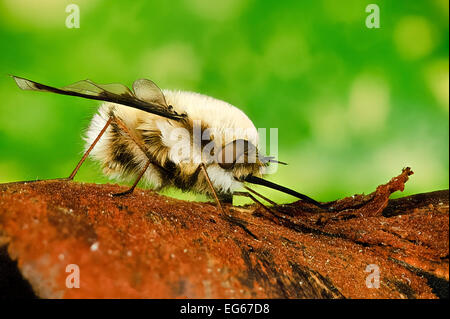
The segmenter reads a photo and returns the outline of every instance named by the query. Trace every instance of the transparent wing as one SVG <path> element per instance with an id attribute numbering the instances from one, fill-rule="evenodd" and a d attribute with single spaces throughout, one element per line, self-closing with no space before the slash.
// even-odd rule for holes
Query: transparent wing
<path id="1" fill-rule="evenodd" d="M 124 105 L 138 109 L 170 119 L 179 120 L 187 116 L 184 114 L 179 114 L 171 108 L 167 106 L 162 92 L 152 81 L 146 80 L 154 84 L 151 92 L 156 95 L 152 98 L 148 98 L 144 95 L 144 99 L 140 98 L 135 94 L 125 86 L 121 84 L 107 84 L 103 85 L 97 84 L 89 80 L 83 80 L 61 88 L 57 88 L 38 83 L 21 77 L 12 76 L 19 87 L 24 90 L 28 90 L 50 92 L 58 94 L 82 97 L 89 99 L 106 101 Z M 150 93 L 147 95 L 150 97 Z"/>
<path id="2" fill-rule="evenodd" d="M 153 81 L 146 79 L 138 79 L 133 84 L 133 90 L 136 96 L 141 99 L 145 101 L 168 107 L 165 99 L 164 95 L 161 90 Z"/>

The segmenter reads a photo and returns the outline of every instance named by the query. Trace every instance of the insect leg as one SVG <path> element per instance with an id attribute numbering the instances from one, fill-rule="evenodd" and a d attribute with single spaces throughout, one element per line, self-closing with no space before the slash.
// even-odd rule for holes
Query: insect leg
<path id="1" fill-rule="evenodd" d="M 86 159 L 89 154 L 95 146 L 111 123 L 113 119 L 112 116 L 111 118 L 110 116 L 105 125 L 100 132 L 83 156 L 73 171 L 67 179 L 69 180 L 73 180 L 79 169 Z"/>
<path id="2" fill-rule="evenodd" d="M 264 196 L 244 185 L 244 188 L 250 192 L 258 196 L 264 200 L 270 203 L 271 205 L 275 206 L 279 205 L 278 204 Z"/>
<path id="3" fill-rule="evenodd" d="M 225 213 L 220 201 L 215 190 L 209 177 L 204 163 L 201 163 L 200 166 L 203 172 L 210 187 L 212 191 L 213 195 L 214 196 L 218 206 L 224 215 L 225 215 Z"/>
<path id="4" fill-rule="evenodd" d="M 276 219 L 272 221 L 274 221 L 279 223 L 279 220 L 284 218 L 281 216 L 280 216 L 278 212 L 266 206 L 258 200 L 251 194 L 248 192 L 234 192 L 233 195 L 247 197 L 254 201 L 258 205 L 266 211 Z"/>
<path id="5" fill-rule="evenodd" d="M 121 119 L 116 116 L 112 115 L 112 121 L 117 124 L 120 129 L 127 134 L 140 149 L 147 158 L 148 160 L 145 167 L 131 188 L 123 193 L 113 194 L 113 196 L 119 196 L 128 194 L 133 192 L 134 189 L 137 185 L 140 179 L 142 178 L 149 166 L 151 164 L 167 172 L 167 169 L 162 166 L 154 160 L 148 152 L 144 144 L 126 125 Z"/>
<path id="6" fill-rule="evenodd" d="M 152 165 L 156 166 L 162 170 L 167 171 L 167 169 L 162 166 L 158 163 L 149 155 L 143 142 L 134 134 L 129 129 L 123 121 L 119 118 L 115 116 L 111 116 L 113 117 L 112 121 L 118 125 L 133 141 L 140 149 L 144 154 Z"/>
<path id="7" fill-rule="evenodd" d="M 144 168 L 138 177 L 135 181 L 133 185 L 127 190 L 123 192 L 119 193 L 111 194 L 115 197 L 127 195 L 132 193 L 139 182 L 147 170 L 149 166 L 152 163 L 149 161 L 148 160 Z"/>
<path id="8" fill-rule="evenodd" d="M 272 210 L 266 206 L 257 199 L 251 194 L 248 192 L 234 192 L 233 194 L 234 196 L 238 196 L 247 197 L 254 201 L 254 202 L 260 206 L 265 210 L 272 214 L 273 214 Z"/>

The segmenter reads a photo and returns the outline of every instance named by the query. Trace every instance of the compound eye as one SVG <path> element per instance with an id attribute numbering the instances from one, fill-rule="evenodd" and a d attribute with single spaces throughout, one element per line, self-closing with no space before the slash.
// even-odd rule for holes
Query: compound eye
<path id="1" fill-rule="evenodd" d="M 237 154 L 236 153 L 236 141 L 233 141 L 233 142 L 226 144 L 220 151 L 217 155 L 217 161 L 220 167 L 224 169 L 231 169 L 234 167 L 236 159 Z"/>
<path id="2" fill-rule="evenodd" d="M 234 167 L 235 163 L 219 163 L 221 162 L 218 163 L 220 167 L 226 170 L 232 169 Z"/>
<path id="3" fill-rule="evenodd" d="M 256 147 L 252 144 L 246 140 L 241 139 L 237 139 L 229 143 L 222 148 L 217 157 L 217 161 L 220 167 L 224 169 L 230 169 L 234 167 L 236 163 L 243 163 L 249 160 L 248 156 L 256 154 Z"/>

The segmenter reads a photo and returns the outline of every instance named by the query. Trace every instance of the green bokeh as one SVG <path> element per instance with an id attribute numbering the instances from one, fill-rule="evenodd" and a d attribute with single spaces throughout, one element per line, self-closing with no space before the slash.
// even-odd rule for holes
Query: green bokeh
<path id="1" fill-rule="evenodd" d="M 269 178 L 323 201 L 355 193 L 368 192 L 400 172 L 404 166 L 411 166 L 415 172 L 405 190 L 406 194 L 449 188 L 449 122 L 448 1 L 267 1 L 245 0 L 222 1 L 196 0 L 172 1 L 50 1 L 0 0 L 0 36 L 2 47 L 0 54 L 0 182 L 67 176 L 77 162 L 83 149 L 82 134 L 99 103 L 75 98 L 41 93 L 20 91 L 7 75 L 14 74 L 57 86 L 62 86 L 86 78 L 102 83 L 120 82 L 129 85 L 137 78 L 145 77 L 153 80 L 161 87 L 196 91 L 228 101 L 244 110 L 258 127 L 279 128 L 279 159 L 290 163 Z M 81 171 L 76 180 L 99 183 L 108 181 L 95 163 L 89 162 Z M 380 8 L 381 28 L 369 30 L 365 25 L 367 4 L 376 2 Z M 66 7 L 70 2 L 80 6 L 81 24 L 79 30 L 65 27 Z M 291 201 L 291 196 L 265 190 L 276 201 Z M 192 199 L 203 197 L 170 191 L 171 195 Z"/>

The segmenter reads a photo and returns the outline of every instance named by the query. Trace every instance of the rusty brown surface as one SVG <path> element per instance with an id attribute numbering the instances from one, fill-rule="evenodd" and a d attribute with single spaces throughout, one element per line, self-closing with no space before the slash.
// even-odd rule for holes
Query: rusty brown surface
<path id="1" fill-rule="evenodd" d="M 22 275 L 29 281 L 38 296 L 46 298 L 353 298 L 435 298 L 448 296 L 449 264 L 449 190 L 389 200 L 390 193 L 403 189 L 411 170 L 405 169 L 401 174 L 369 195 L 356 195 L 329 204 L 335 210 L 329 214 L 301 201 L 272 208 L 270 212 L 258 206 L 236 207 L 224 206 L 234 222 L 224 219 L 214 204 L 182 201 L 160 195 L 152 191 L 139 189 L 129 197 L 117 198 L 110 195 L 125 189 L 116 185 L 99 185 L 60 181 L 46 181 L 30 183 L 13 183 L 0 185 L 0 243 L 7 245 L 10 257 L 17 262 Z M 67 264 L 77 264 L 80 270 L 80 288 L 66 288 Z M 366 266 L 376 264 L 380 271 L 380 288 L 366 287 Z"/>

